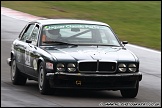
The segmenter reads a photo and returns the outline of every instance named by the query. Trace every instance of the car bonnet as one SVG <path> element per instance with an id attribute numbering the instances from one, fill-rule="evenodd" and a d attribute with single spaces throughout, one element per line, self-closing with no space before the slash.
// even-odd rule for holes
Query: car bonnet
<path id="1" fill-rule="evenodd" d="M 76 60 L 76 61 L 85 60 L 96 60 L 113 61 L 136 61 L 137 58 L 133 53 L 126 49 L 121 47 L 117 47 L 103 46 L 98 46 L 100 47 L 94 46 L 80 46 L 76 47 L 71 47 L 57 48 L 53 49 L 55 50 L 47 49 L 47 50 L 53 57 L 59 61 Z"/>

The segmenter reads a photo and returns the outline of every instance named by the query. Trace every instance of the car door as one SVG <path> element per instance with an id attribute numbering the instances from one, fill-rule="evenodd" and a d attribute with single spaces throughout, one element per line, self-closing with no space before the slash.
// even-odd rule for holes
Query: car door
<path id="1" fill-rule="evenodd" d="M 27 48 L 27 44 L 29 44 L 25 41 L 29 39 L 32 31 L 34 27 L 34 24 L 30 24 L 30 22 L 26 27 L 24 31 L 20 37 L 19 45 L 21 56 L 22 54 L 21 63 L 23 70 L 23 72 L 27 74 L 29 73 L 26 73 L 25 68 L 26 70 L 26 66 L 28 66 L 30 61 L 31 60 L 27 59 L 29 57 L 29 53 L 25 50 L 29 50 Z"/>
<path id="2" fill-rule="evenodd" d="M 23 30 L 21 32 L 18 39 L 16 39 L 16 42 L 15 40 L 13 44 L 14 48 L 14 52 L 15 58 L 17 65 L 18 69 L 22 72 L 25 73 L 24 70 L 23 54 L 24 48 L 24 43 L 21 39 L 22 36 L 27 27 L 26 25 Z"/>
<path id="3" fill-rule="evenodd" d="M 27 44 L 25 52 L 26 52 L 25 55 L 25 59 L 26 68 L 25 70 L 27 74 L 28 72 L 31 76 L 36 77 L 37 77 L 37 62 L 39 55 L 37 52 L 38 46 L 37 48 L 38 44 L 39 29 L 39 25 L 37 24 L 36 23 L 33 30 L 32 30 L 30 38 L 27 40 Z"/>
<path id="4" fill-rule="evenodd" d="M 24 28 L 20 34 L 18 39 L 17 40 L 16 42 L 15 40 L 14 46 L 16 59 L 17 65 L 20 71 L 24 73 L 25 73 L 24 64 L 25 66 L 24 62 L 25 60 L 24 59 L 24 55 L 26 46 L 26 42 L 25 41 L 29 38 L 30 34 L 29 36 L 30 32 L 30 31 L 34 26 L 35 25 L 27 24 Z"/>

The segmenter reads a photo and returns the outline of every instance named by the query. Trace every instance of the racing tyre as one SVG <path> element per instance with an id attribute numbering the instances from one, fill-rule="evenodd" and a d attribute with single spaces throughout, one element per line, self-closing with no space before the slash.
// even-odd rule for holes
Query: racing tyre
<path id="1" fill-rule="evenodd" d="M 139 82 L 137 82 L 136 87 L 137 88 L 131 89 L 126 89 L 120 90 L 121 94 L 124 98 L 135 98 L 137 95 L 139 86 Z"/>
<path id="2" fill-rule="evenodd" d="M 11 80 L 14 85 L 25 85 L 27 80 L 27 77 L 23 76 L 22 74 L 17 67 L 15 60 L 14 58 L 11 62 Z"/>
<path id="3" fill-rule="evenodd" d="M 50 87 L 49 81 L 47 80 L 45 71 L 44 66 L 42 61 L 39 66 L 39 70 L 38 79 L 38 84 L 40 93 L 45 95 L 50 94 L 51 94 L 52 90 L 51 92 L 52 89 Z"/>

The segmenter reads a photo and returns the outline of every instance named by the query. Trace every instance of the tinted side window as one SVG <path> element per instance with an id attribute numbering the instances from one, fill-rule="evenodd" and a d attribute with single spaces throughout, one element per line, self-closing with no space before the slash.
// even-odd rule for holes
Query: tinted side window
<path id="1" fill-rule="evenodd" d="M 29 38 L 34 26 L 34 24 L 30 24 L 30 26 L 29 24 L 22 36 L 20 40 L 22 41 L 26 41 L 28 38 L 29 40 Z"/>
<path id="2" fill-rule="evenodd" d="M 30 39 L 31 40 L 33 45 L 36 45 L 37 44 L 37 40 L 39 32 L 39 26 L 37 24 L 35 28 L 34 28 L 32 33 Z"/>

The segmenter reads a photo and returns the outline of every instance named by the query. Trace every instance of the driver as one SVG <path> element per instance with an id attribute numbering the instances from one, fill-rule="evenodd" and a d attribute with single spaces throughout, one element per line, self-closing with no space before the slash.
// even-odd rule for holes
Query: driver
<path id="1" fill-rule="evenodd" d="M 47 41 L 55 41 L 61 38 L 60 29 L 51 29 L 53 30 L 48 30 L 44 31 L 42 38 L 42 42 Z"/>

